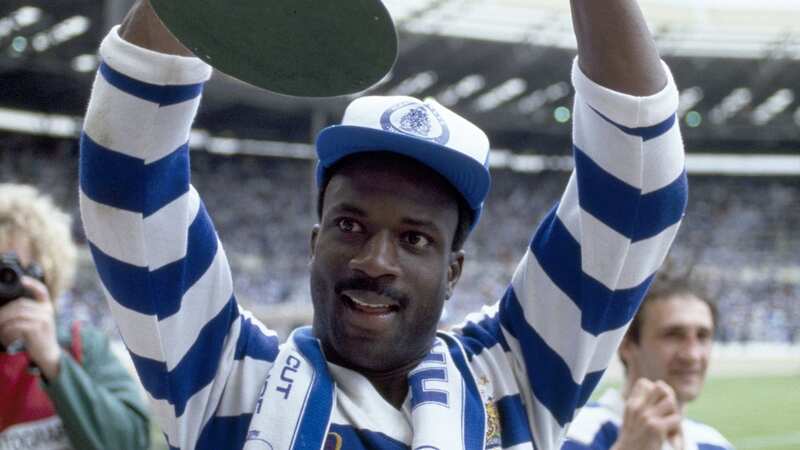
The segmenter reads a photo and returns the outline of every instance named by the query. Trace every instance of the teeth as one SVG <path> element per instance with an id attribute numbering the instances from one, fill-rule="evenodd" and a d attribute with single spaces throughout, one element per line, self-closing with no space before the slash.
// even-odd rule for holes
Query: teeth
<path id="1" fill-rule="evenodd" d="M 389 308 L 390 305 L 383 305 L 385 304 L 378 305 L 374 305 L 363 302 L 354 297 L 349 297 L 351 300 L 359 306 L 371 309 L 382 309 Z"/>

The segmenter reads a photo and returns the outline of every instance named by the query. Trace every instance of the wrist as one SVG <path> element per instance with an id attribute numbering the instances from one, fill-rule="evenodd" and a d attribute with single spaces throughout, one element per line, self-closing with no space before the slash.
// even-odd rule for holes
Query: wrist
<path id="1" fill-rule="evenodd" d="M 34 362 L 47 382 L 51 382 L 57 378 L 59 373 L 62 354 L 62 351 L 60 347 L 56 347 L 54 351 L 48 353 Z"/>
<path id="2" fill-rule="evenodd" d="M 662 447 L 662 442 L 655 442 L 650 439 L 639 439 L 638 441 L 635 439 L 626 439 L 626 435 L 624 433 L 620 433 L 620 435 L 610 450 L 660 450 Z"/>
<path id="3" fill-rule="evenodd" d="M 131 10 L 124 20 L 118 31 L 121 38 L 137 46 L 160 53 L 190 57 L 195 55 L 177 40 L 161 21 L 148 1 L 139 1 Z"/>

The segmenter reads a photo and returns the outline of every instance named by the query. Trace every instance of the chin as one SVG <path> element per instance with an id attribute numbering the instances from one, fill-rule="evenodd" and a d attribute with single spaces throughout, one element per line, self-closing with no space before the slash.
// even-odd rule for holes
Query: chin
<path id="1" fill-rule="evenodd" d="M 674 386 L 677 398 L 681 403 L 688 403 L 695 400 L 700 395 L 702 388 L 702 383 L 697 384 L 693 383 L 691 384 L 678 385 Z"/>
<path id="2" fill-rule="evenodd" d="M 333 335 L 333 340 L 330 344 L 336 355 L 336 363 L 352 369 L 363 369 L 373 371 L 383 370 L 392 365 L 392 361 L 386 357 L 395 353 L 390 349 L 386 349 L 386 345 L 378 337 L 352 336 L 342 330 L 334 330 Z"/>

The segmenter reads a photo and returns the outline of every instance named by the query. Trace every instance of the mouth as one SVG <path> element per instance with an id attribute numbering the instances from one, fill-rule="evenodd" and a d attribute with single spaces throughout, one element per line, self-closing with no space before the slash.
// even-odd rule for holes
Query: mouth
<path id="1" fill-rule="evenodd" d="M 395 300 L 370 291 L 352 290 L 342 291 L 340 298 L 350 309 L 362 314 L 377 316 L 383 316 L 398 312 L 401 306 Z"/>
<path id="2" fill-rule="evenodd" d="M 700 371 L 690 370 L 683 370 L 679 371 L 672 371 L 671 374 L 674 377 L 682 379 L 690 379 L 702 377 L 702 373 Z"/>

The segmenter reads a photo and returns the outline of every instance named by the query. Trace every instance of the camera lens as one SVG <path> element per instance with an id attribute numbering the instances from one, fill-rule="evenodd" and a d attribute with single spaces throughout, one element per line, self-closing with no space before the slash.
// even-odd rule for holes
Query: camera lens
<path id="1" fill-rule="evenodd" d="M 0 269 L 0 284 L 16 284 L 18 279 L 18 274 L 11 268 L 5 267 Z"/>

